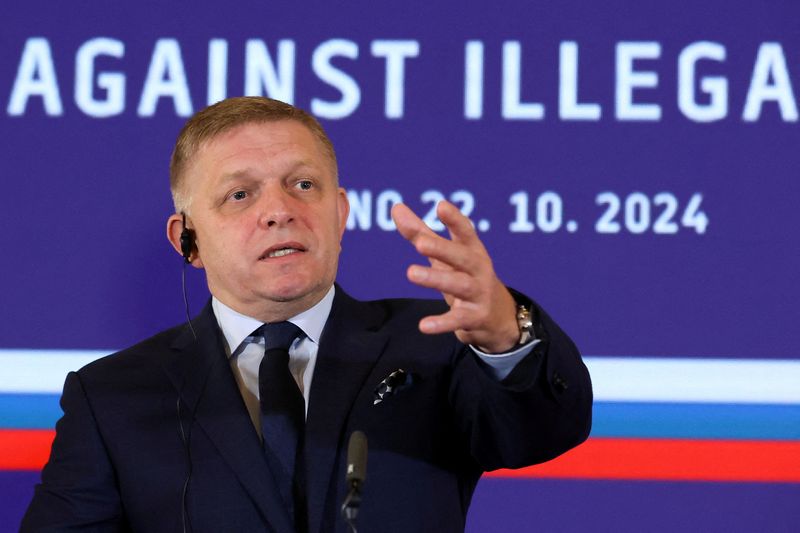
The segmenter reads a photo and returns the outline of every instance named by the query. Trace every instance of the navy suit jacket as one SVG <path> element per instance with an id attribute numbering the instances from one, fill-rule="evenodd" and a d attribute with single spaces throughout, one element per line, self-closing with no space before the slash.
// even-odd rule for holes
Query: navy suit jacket
<path id="1" fill-rule="evenodd" d="M 504 467 L 519 467 L 548 460 L 585 440 L 590 430 L 592 393 L 588 373 L 573 343 L 543 311 L 535 306 L 537 334 L 543 340 L 501 383 L 489 375 L 476 356 L 451 334 L 431 336 L 418 332 L 419 318 L 444 311 L 445 302 L 404 299 L 358 302 L 337 288 L 332 310 L 322 335 L 310 392 L 304 448 L 309 532 L 345 531 L 338 509 L 344 497 L 347 440 L 353 430 L 365 431 L 369 444 L 367 477 L 358 525 L 363 532 L 463 531 L 467 509 L 481 472 Z M 59 421 L 51 455 L 22 524 L 22 531 L 182 531 L 185 513 L 191 532 L 292 531 L 291 521 L 269 473 L 260 442 L 233 377 L 210 304 L 193 321 L 197 339 L 185 325 L 170 329 L 126 350 L 97 361 L 67 376 L 61 403 L 65 415 Z M 401 368 L 413 376 L 413 384 L 374 405 L 375 389 L 388 374 Z"/>

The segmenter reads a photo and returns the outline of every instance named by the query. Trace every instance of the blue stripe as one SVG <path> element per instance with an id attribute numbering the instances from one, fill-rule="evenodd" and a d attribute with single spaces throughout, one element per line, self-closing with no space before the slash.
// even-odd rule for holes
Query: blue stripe
<path id="1" fill-rule="evenodd" d="M 592 435 L 598 437 L 731 439 L 738 440 L 754 439 L 765 440 L 800 440 L 800 405 L 731 404 L 653 403 L 621 402 L 595 402 Z"/>
<path id="2" fill-rule="evenodd" d="M 800 440 L 800 405 L 709 404 L 610 402 L 595 402 L 592 435 L 596 437 L 665 438 L 787 440 Z M 0 428 L 13 429 L 52 429 L 62 414 L 59 404 L 59 394 L 0 394 Z"/>
<path id="3" fill-rule="evenodd" d="M 60 395 L 54 394 L 0 394 L 0 428 L 9 429 L 52 429 L 62 414 L 59 404 Z"/>

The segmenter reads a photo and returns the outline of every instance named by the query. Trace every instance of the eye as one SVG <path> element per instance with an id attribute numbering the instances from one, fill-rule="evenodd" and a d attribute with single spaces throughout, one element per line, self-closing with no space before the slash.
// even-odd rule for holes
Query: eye
<path id="1" fill-rule="evenodd" d="M 305 191 L 310 190 L 314 187 L 314 183 L 310 180 L 304 179 L 305 180 L 300 180 L 296 183 L 296 187 L 300 189 Z"/>
<path id="2" fill-rule="evenodd" d="M 233 193 L 230 196 L 233 200 L 238 201 L 244 200 L 248 195 L 249 194 L 245 191 L 240 190 Z"/>

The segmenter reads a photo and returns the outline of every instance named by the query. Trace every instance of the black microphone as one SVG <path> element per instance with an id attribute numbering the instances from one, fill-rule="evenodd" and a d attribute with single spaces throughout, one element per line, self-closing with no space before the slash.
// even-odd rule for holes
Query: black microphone
<path id="1" fill-rule="evenodd" d="M 355 523 L 361 502 L 361 490 L 366 478 L 367 456 L 367 439 L 365 435 L 362 431 L 354 431 L 349 438 L 348 448 L 346 474 L 346 484 L 348 488 L 348 493 L 341 508 L 342 516 L 352 532 L 356 533 Z"/>

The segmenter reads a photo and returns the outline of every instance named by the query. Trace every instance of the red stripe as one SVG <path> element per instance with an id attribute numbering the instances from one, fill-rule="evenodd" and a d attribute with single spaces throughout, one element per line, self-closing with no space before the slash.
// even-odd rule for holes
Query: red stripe
<path id="1" fill-rule="evenodd" d="M 662 480 L 786 482 L 800 482 L 800 441 L 732 441 L 677 439 L 637 439 L 591 438 L 584 444 L 549 462 L 516 470 L 498 470 L 485 475 L 493 477 L 621 479 Z M 42 468 L 48 458 L 54 434 L 52 430 L 0 430 L 0 470 L 37 470 Z"/>
<path id="2" fill-rule="evenodd" d="M 51 445 L 55 435 L 55 430 L 12 430 L 0 429 L 0 470 L 38 470 L 42 468 L 49 457 Z"/>
<path id="3" fill-rule="evenodd" d="M 800 441 L 733 441 L 678 439 L 637 439 L 591 438 L 584 444 L 547 463 L 515 470 L 497 470 L 486 475 L 495 477 L 572 478 L 710 481 L 795 482 L 800 482 Z"/>

